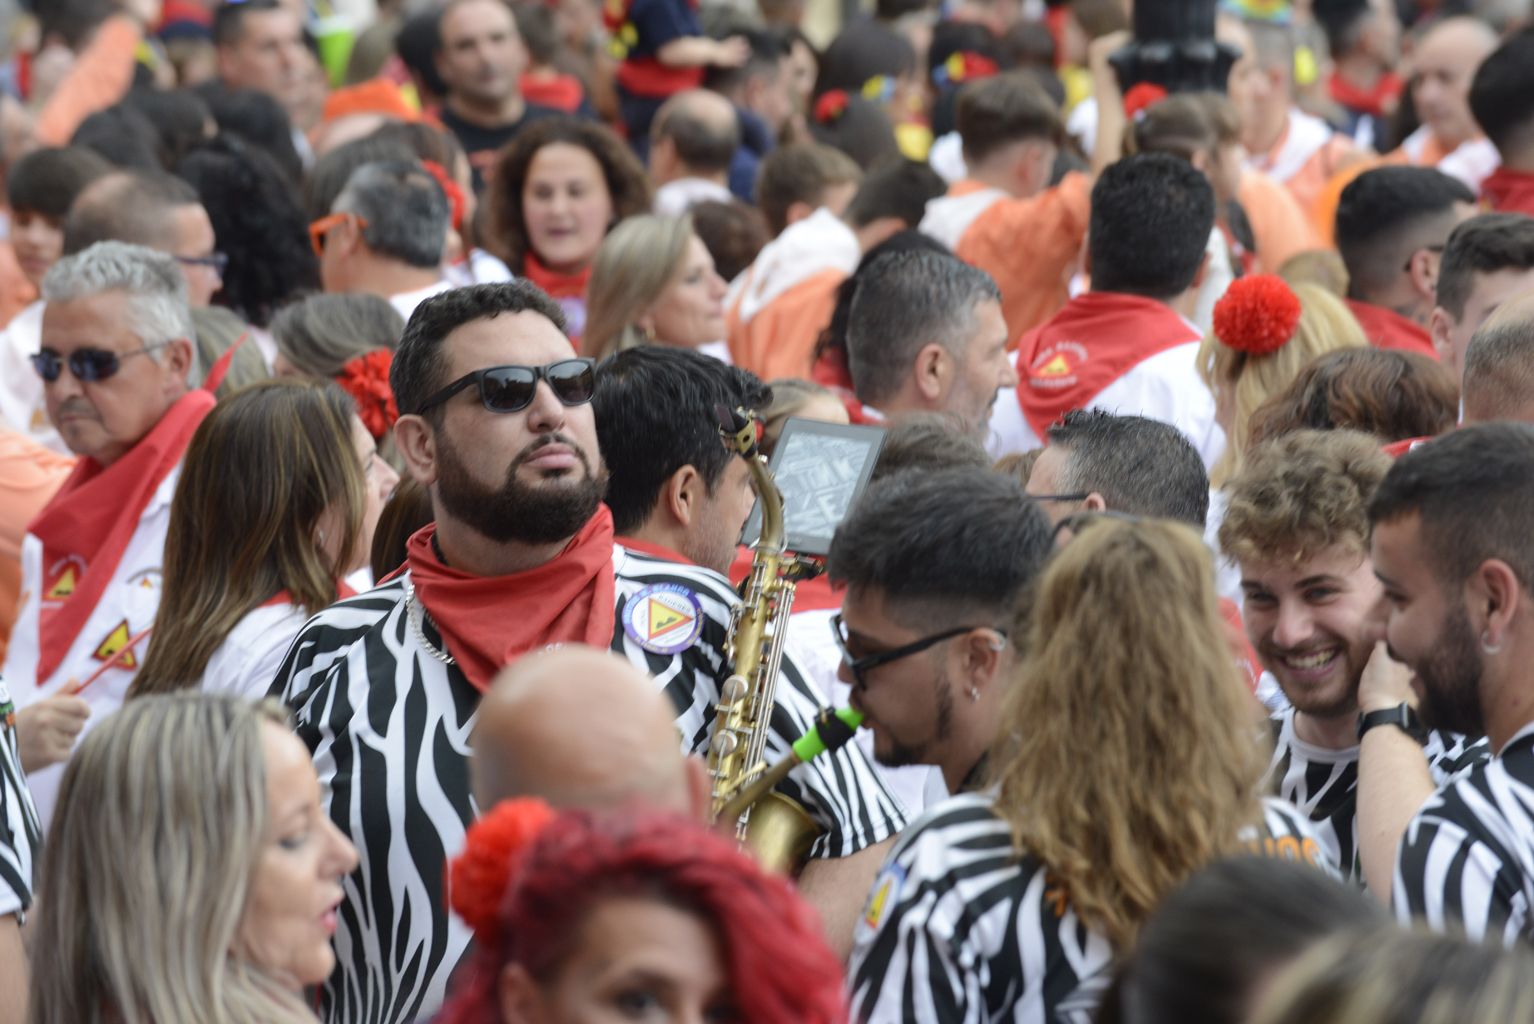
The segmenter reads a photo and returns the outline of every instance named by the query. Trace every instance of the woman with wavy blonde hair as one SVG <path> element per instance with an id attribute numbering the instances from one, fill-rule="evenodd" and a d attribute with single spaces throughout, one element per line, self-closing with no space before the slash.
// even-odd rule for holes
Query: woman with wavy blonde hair
<path id="1" fill-rule="evenodd" d="M 1256 275 L 1236 280 L 1214 308 L 1213 330 L 1203 339 L 1198 356 L 1199 371 L 1216 398 L 1216 419 L 1226 435 L 1226 448 L 1211 470 L 1211 485 L 1220 489 L 1239 471 L 1250 443 L 1250 421 L 1253 413 L 1270 397 L 1284 391 L 1306 365 L 1321 355 L 1342 349 L 1367 347 L 1367 339 L 1343 301 L 1318 284 L 1288 283 L 1275 275 Z"/>
<path id="2" fill-rule="evenodd" d="M 1259 794 L 1268 756 L 1258 713 L 1223 636 L 1210 556 L 1197 532 L 1180 524 L 1097 515 L 1072 517 L 1075 538 L 1052 560 L 1034 591 L 1030 622 L 1013 630 L 1025 653 L 1003 703 L 997 743 L 988 758 L 990 790 L 962 795 L 933 807 L 899 839 L 875 887 L 852 961 L 854 1017 L 870 1024 L 899 1021 L 914 1003 L 918 1020 L 1045 1022 L 1093 1011 L 1115 957 L 1128 951 L 1145 919 L 1167 894 L 1215 858 L 1244 849 L 1321 864 L 1320 849 L 1299 810 Z"/>

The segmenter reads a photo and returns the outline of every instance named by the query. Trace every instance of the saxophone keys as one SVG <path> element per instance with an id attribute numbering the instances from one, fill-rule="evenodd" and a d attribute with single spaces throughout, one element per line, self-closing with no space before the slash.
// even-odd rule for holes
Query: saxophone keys
<path id="1" fill-rule="evenodd" d="M 740 674 L 732 674 L 725 682 L 721 689 L 721 703 L 727 706 L 732 706 L 741 702 L 747 695 L 749 688 L 749 682 Z"/>

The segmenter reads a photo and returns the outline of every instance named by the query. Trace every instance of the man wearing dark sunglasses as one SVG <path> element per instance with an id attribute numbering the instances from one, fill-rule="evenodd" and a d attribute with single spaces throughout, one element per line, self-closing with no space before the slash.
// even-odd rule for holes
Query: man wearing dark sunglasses
<path id="1" fill-rule="evenodd" d="M 413 315 L 394 357 L 390 380 L 401 412 L 394 439 L 411 475 L 430 492 L 435 522 L 409 540 L 405 571 L 369 593 L 339 603 L 312 619 L 295 642 L 272 690 L 295 709 L 301 738 L 317 753 L 331 817 L 359 848 L 363 866 L 348 884 L 349 907 L 339 915 L 338 968 L 322 998 L 321 1018 L 340 1022 L 402 1022 L 431 1016 L 469 942 L 468 928 L 448 913 L 440 879 L 476 812 L 470 792 L 468 745 L 481 695 L 501 668 L 525 653 L 568 643 L 613 649 L 648 674 L 671 701 L 683 752 L 703 752 L 730 663 L 723 650 L 734 595 L 721 576 L 696 566 L 622 557 L 614 542 L 613 514 L 601 503 L 608 477 L 599 451 L 592 405 L 597 369 L 573 352 L 559 307 L 535 286 L 521 281 L 459 289 L 425 300 Z M 881 788 L 870 767 L 853 749 L 809 764 L 781 787 L 826 830 L 810 854 L 817 861 L 843 862 L 893 836 L 906 823 L 903 809 Z M 770 749 L 781 749 L 808 728 L 818 707 L 785 670 Z M 602 735 L 607 707 L 590 706 L 593 738 Z M 651 440 L 660 449 L 673 442 L 663 431 Z"/>
<path id="2" fill-rule="evenodd" d="M 32 523 L 23 546 L 23 595 L 3 670 L 21 710 L 17 729 L 23 760 L 43 821 L 50 815 L 64 760 L 87 717 L 96 722 L 119 706 L 143 653 L 143 640 L 157 612 L 161 558 L 182 453 L 214 400 L 206 390 L 188 391 L 186 380 L 192 361 L 191 322 L 182 275 L 171 257 L 137 246 L 105 241 L 59 261 L 45 278 L 41 346 L 31 365 L 42 382 L 48 416 L 80 461 L 59 492 Z M 76 695 L 78 684 L 94 678 L 86 692 Z"/>

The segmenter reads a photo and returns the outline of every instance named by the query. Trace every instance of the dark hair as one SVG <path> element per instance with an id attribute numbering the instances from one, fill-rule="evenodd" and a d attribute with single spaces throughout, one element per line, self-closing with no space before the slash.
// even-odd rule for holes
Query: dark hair
<path id="1" fill-rule="evenodd" d="M 164 170 L 157 148 L 158 135 L 153 124 L 138 110 L 122 102 L 87 116 L 75 130 L 70 140 L 70 146 L 87 148 L 97 153 L 117 168 L 147 171 Z"/>
<path id="2" fill-rule="evenodd" d="M 160 249 L 168 245 L 174 230 L 169 221 L 170 213 L 179 207 L 200 205 L 200 198 L 190 184 L 165 172 L 156 170 L 151 172 L 117 172 L 100 179 L 79 196 L 65 219 L 63 250 L 66 255 L 74 254 L 99 241 L 118 241 Z"/>
<path id="3" fill-rule="evenodd" d="M 376 132 L 371 135 L 342 144 L 319 158 L 305 179 L 303 190 L 303 206 L 309 222 L 320 219 L 331 212 L 335 201 L 354 172 L 367 164 L 386 161 L 407 162 L 417 159 L 414 150 L 402 139 Z"/>
<path id="4" fill-rule="evenodd" d="M 1335 242 L 1349 273 L 1349 297 L 1365 299 L 1392 285 L 1402 273 L 1402 267 L 1417 249 L 1443 243 L 1452 225 L 1448 222 L 1456 204 L 1474 204 L 1475 196 L 1464 183 L 1434 168 L 1411 166 L 1385 166 L 1363 172 L 1342 191 L 1336 215 Z"/>
<path id="5" fill-rule="evenodd" d="M 837 112 L 824 118 L 812 118 L 808 126 L 811 137 L 820 144 L 831 147 L 847 155 L 860 167 L 869 168 L 881 163 L 899 159 L 901 155 L 892 122 L 881 106 L 856 94 L 849 96 Z"/>
<path id="6" fill-rule="evenodd" d="M 274 97 L 255 89 L 228 89 L 215 82 L 200 88 L 198 92 L 208 104 L 220 131 L 237 135 L 252 146 L 266 152 L 293 185 L 303 180 L 304 168 L 294 144 L 292 126 L 288 113 Z"/>
<path id="7" fill-rule="evenodd" d="M 145 88 L 132 90 L 125 98 L 124 103 L 143 114 L 154 126 L 158 140 L 158 153 L 162 167 L 172 171 L 185 155 L 206 141 L 209 123 L 214 120 L 211 109 L 205 100 L 189 89 L 162 90 Z"/>
<path id="8" fill-rule="evenodd" d="M 265 153 L 232 136 L 222 136 L 186 156 L 176 172 L 196 189 L 213 227 L 219 250 L 230 258 L 214 301 L 230 308 L 254 326 L 265 327 L 279 306 L 320 286 L 319 266 L 308 237 L 306 222 L 289 184 L 278 167 Z"/>
<path id="9" fill-rule="evenodd" d="M 600 166 L 611 201 L 614 223 L 636 213 L 649 212 L 653 193 L 644 169 L 628 146 L 612 130 L 591 121 L 563 116 L 543 119 L 523 128 L 506 148 L 502 150 L 486 188 L 489 208 L 486 239 L 490 248 L 515 272 L 521 272 L 529 245 L 522 206 L 524 185 L 531 165 L 538 152 L 546 146 L 563 143 L 587 150 Z"/>
<path id="10" fill-rule="evenodd" d="M 1307 364 L 1284 391 L 1269 398 L 1252 413 L 1249 445 L 1255 445 L 1299 429 L 1350 429 L 1372 434 L 1385 443 L 1435 435 L 1453 427 L 1458 418 L 1458 389 L 1450 371 L 1437 361 L 1417 353 L 1366 347 L 1332 351 Z"/>
<path id="11" fill-rule="evenodd" d="M 906 472 L 954 469 L 990 469 L 990 460 L 981 444 L 945 414 L 931 412 L 915 412 L 902 417 L 886 430 L 884 441 L 870 479 L 874 482 Z"/>
<path id="12" fill-rule="evenodd" d="M 92 182 L 112 171 L 113 167 L 93 150 L 72 146 L 35 150 L 23 156 L 7 169 L 5 183 L 8 202 L 13 211 L 31 211 L 59 221 L 64 219 L 77 196 Z"/>
<path id="13" fill-rule="evenodd" d="M 1313 5 L 1313 17 L 1324 33 L 1330 54 L 1334 57 L 1340 57 L 1348 53 L 1358 43 L 1363 25 L 1370 12 L 1369 0 L 1321 0 Z"/>
<path id="14" fill-rule="evenodd" d="M 885 218 L 898 218 L 909 228 L 916 228 L 921 222 L 928 202 L 946 193 L 946 182 L 926 163 L 897 158 L 897 161 L 875 168 L 866 175 L 846 210 L 845 219 L 855 229 Z"/>
<path id="15" fill-rule="evenodd" d="M 878 258 L 888 253 L 907 251 L 924 251 L 952 255 L 951 251 L 940 242 L 914 228 L 895 233 L 863 255 L 855 271 L 838 286 L 831 320 L 818 339 L 815 354 L 817 360 L 826 352 L 838 353 L 845 361 L 847 349 L 847 329 L 850 318 L 852 302 L 859 284 L 867 278 L 868 270 Z"/>
<path id="16" fill-rule="evenodd" d="M 1449 236 L 1442 255 L 1437 283 L 1437 303 L 1457 321 L 1461 319 L 1472 288 L 1474 275 L 1508 269 L 1523 271 L 1534 269 L 1534 219 L 1520 213 L 1489 213 L 1474 217 L 1459 224 Z"/>
<path id="17" fill-rule="evenodd" d="M 1531 140 L 1530 128 L 1534 126 L 1534 113 L 1528 108 L 1528 97 L 1534 93 L 1534 35 L 1525 30 L 1508 36 L 1475 70 L 1467 99 L 1474 118 L 1505 160 L 1510 151 L 1527 145 Z"/>
<path id="18" fill-rule="evenodd" d="M 459 162 L 466 160 L 466 154 L 459 140 L 451 131 L 427 121 L 388 121 L 369 134 L 367 138 L 388 142 L 397 142 L 409 148 L 419 160 L 436 162 L 452 176 Z"/>
<path id="19" fill-rule="evenodd" d="M 432 94 L 439 97 L 447 95 L 449 88 L 436 68 L 435 55 L 441 49 L 440 24 L 443 7 L 433 7 L 410 16 L 403 21 L 395 37 L 395 51 L 409 72 L 420 79 Z"/>
<path id="20" fill-rule="evenodd" d="M 374 534 L 370 554 L 370 567 L 375 580 L 381 580 L 406 563 L 408 539 L 422 527 L 432 522 L 434 517 L 429 490 L 406 474 L 381 510 Z"/>
<path id="21" fill-rule="evenodd" d="M 853 95 L 861 94 L 868 80 L 881 76 L 897 78 L 917 72 L 917 55 L 910 41 L 898 31 L 871 20 L 857 20 L 850 23 L 833 39 L 824 52 L 813 92 L 816 98 L 836 88 Z"/>
<path id="22" fill-rule="evenodd" d="M 761 163 L 755 187 L 757 204 L 766 218 L 771 232 L 776 236 L 786 228 L 789 208 L 796 203 L 819 204 L 826 190 L 833 185 L 860 182 L 862 174 L 859 168 L 847 155 L 834 148 L 816 143 L 795 143 L 774 148 Z"/>
<path id="23" fill-rule="evenodd" d="M 968 622 L 981 615 L 1004 628 L 1010 625 L 1029 587 L 1054 550 L 1050 523 L 1017 481 L 981 467 L 899 473 L 873 484 L 837 529 L 827 559 L 831 580 L 854 589 L 875 588 L 928 629 Z"/>
<path id="24" fill-rule="evenodd" d="M 1019 72 L 986 78 L 967 84 L 958 92 L 955 119 L 966 160 L 973 162 L 983 161 L 998 149 L 1020 141 L 1038 139 L 1060 145 L 1064 139 L 1064 124 L 1058 107 L 1031 75 Z"/>
<path id="25" fill-rule="evenodd" d="M 711 495 L 734 455 L 721 444 L 715 405 L 761 411 L 772 401 L 771 389 L 753 374 L 692 350 L 661 346 L 642 346 L 615 353 L 599 365 L 593 406 L 599 443 L 609 474 L 606 502 L 612 511 L 615 531 L 620 535 L 636 531 L 649 519 L 664 482 L 685 465 L 694 467 Z"/>
<path id="26" fill-rule="evenodd" d="M 1215 219 L 1215 199 L 1207 178 L 1184 160 L 1160 153 L 1129 156 L 1105 168 L 1092 190 L 1089 238 L 1093 290 L 1128 293 L 1154 299 L 1171 299 L 1190 287 L 1202 264 Z"/>
<path id="27" fill-rule="evenodd" d="M 1133 951 L 1120 966 L 1097 1019 L 1098 1024 L 1240 1024 L 1247 1019 L 1255 993 L 1271 973 L 1292 961 L 1318 940 L 1334 933 L 1386 921 L 1385 913 L 1356 889 L 1333 879 L 1312 867 L 1279 858 L 1250 856 L 1220 860 L 1199 871 L 1167 898 L 1145 923 Z"/>
<path id="28" fill-rule="evenodd" d="M 737 200 L 726 201 L 708 200 L 694 204 L 688 211 L 693 221 L 694 231 L 709 251 L 715 263 L 716 272 L 728 283 L 749 267 L 770 239 L 765 218 L 757 208 Z"/>
<path id="29" fill-rule="evenodd" d="M 1064 493 L 1099 492 L 1110 510 L 1134 515 L 1175 520 L 1201 528 L 1205 527 L 1209 500 L 1209 479 L 1197 450 L 1179 430 L 1168 424 L 1141 416 L 1119 415 L 1099 410 L 1073 410 L 1047 430 L 1048 444 L 1063 450 L 1066 456 L 1058 484 Z"/>
<path id="30" fill-rule="evenodd" d="M 656 115 L 651 130 L 654 139 L 670 139 L 679 159 L 689 167 L 706 172 L 723 172 L 729 168 L 735 151 L 739 146 L 741 134 L 738 119 L 732 115 L 726 124 L 709 117 L 696 115 L 686 94 L 665 104 Z"/>
<path id="31" fill-rule="evenodd" d="M 1528 528 L 1528 511 L 1534 507 L 1534 425 L 1506 422 L 1473 425 L 1452 431 L 1402 455 L 1391 468 L 1368 504 L 1371 524 L 1392 521 L 1414 512 L 1419 516 L 1421 547 L 1435 566 L 1440 582 L 1456 587 L 1484 561 L 1497 558 L 1510 565 L 1524 589 L 1534 587 L 1534 535 Z"/>
<path id="32" fill-rule="evenodd" d="M 562 52 L 562 43 L 552 6 L 544 4 L 517 4 L 512 7 L 518 33 L 522 39 L 532 62 L 539 65 L 553 65 Z"/>
<path id="33" fill-rule="evenodd" d="M 732 92 L 750 80 L 760 77 L 775 79 L 781 70 L 781 62 L 791 54 L 790 39 L 782 32 L 775 29 L 760 29 L 742 26 L 727 33 L 745 38 L 749 46 L 749 53 L 745 62 L 735 67 L 712 66 L 705 69 L 702 84 L 706 88 L 723 93 Z"/>
<path id="34" fill-rule="evenodd" d="M 212 36 L 215 46 L 222 47 L 237 44 L 243 34 L 245 17 L 251 14 L 285 10 L 284 5 L 276 0 L 231 0 L 216 7 L 213 13 L 212 28 Z"/>
<path id="35" fill-rule="evenodd" d="M 25 5 L 35 11 L 42 40 L 46 42 L 51 35 L 57 35 L 68 49 L 76 51 L 86 44 L 92 34 L 112 13 L 116 5 L 109 0 L 49 0 L 45 2 Z"/>
<path id="36" fill-rule="evenodd" d="M 378 254 L 417 268 L 432 269 L 440 266 L 451 213 L 442 185 L 416 161 L 384 161 L 363 165 L 354 172 L 332 208 L 358 214 L 365 223 L 361 233 L 368 247 Z"/>
<path id="37" fill-rule="evenodd" d="M 423 401 L 447 382 L 441 380 L 443 362 L 441 346 L 449 334 L 465 324 L 507 313 L 533 312 L 544 316 L 563 333 L 567 328 L 562 309 L 540 289 L 523 278 L 508 282 L 476 285 L 450 290 L 428 298 L 419 305 L 410 318 L 394 355 L 390 370 L 390 383 L 401 414 L 415 414 Z M 440 406 L 425 415 L 440 415 Z"/>

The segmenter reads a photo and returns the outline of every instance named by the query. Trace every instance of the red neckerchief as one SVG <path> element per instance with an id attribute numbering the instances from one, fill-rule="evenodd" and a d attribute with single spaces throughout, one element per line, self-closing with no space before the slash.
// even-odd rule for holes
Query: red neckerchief
<path id="1" fill-rule="evenodd" d="M 556 299 L 585 297 L 591 274 L 591 263 L 575 274 L 567 274 L 549 268 L 542 264 L 530 248 L 523 257 L 523 276 L 540 288 L 551 297 Z"/>
<path id="2" fill-rule="evenodd" d="M 886 417 L 881 412 L 863 404 L 860 400 L 851 394 L 839 395 L 849 416 L 849 422 L 854 425 L 887 426 Z"/>
<path id="3" fill-rule="evenodd" d="M 828 575 L 822 574 L 796 583 L 792 612 L 840 609 L 842 601 L 841 588 L 833 589 Z M 729 570 L 728 577 L 733 586 L 738 588 L 750 573 L 754 555 L 753 549 L 742 544 L 737 550 L 736 557 Z"/>
<path id="4" fill-rule="evenodd" d="M 654 543 L 630 536 L 621 536 L 614 539 L 616 543 L 629 550 L 634 551 L 677 564 L 690 565 L 697 565 L 694 561 L 674 550 Z"/>
<path id="5" fill-rule="evenodd" d="M 812 381 L 839 393 L 851 393 L 853 385 L 848 364 L 848 358 L 845 350 L 827 346 L 815 361 L 812 370 Z"/>
<path id="6" fill-rule="evenodd" d="M 525 652 L 557 643 L 583 643 L 603 650 L 611 647 L 615 618 L 615 579 L 612 567 L 613 529 L 611 511 L 603 504 L 558 556 L 541 566 L 508 576 L 479 577 L 443 564 L 432 549 L 436 523 L 421 528 L 407 541 L 407 562 L 417 597 L 437 628 L 446 647 L 471 684 L 483 693 L 500 669 Z"/>
<path id="7" fill-rule="evenodd" d="M 209 390 L 195 389 L 178 399 L 143 438 L 111 465 L 104 467 L 92 458 L 81 458 L 56 494 L 27 527 L 42 543 L 42 574 L 36 685 L 43 685 L 58 668 L 103 595 L 155 492 L 180 462 L 195 431 L 216 402 Z"/>
<path id="8" fill-rule="evenodd" d="M 1389 443 L 1382 446 L 1381 451 L 1393 459 L 1398 458 L 1419 446 L 1434 439 L 1430 436 L 1405 439 Z"/>
<path id="9" fill-rule="evenodd" d="M 1090 292 L 1073 299 L 1048 322 L 1024 334 L 1018 345 L 1019 387 L 1015 390 L 1023 413 L 1036 435 L 1042 437 L 1049 426 L 1070 410 L 1085 408 L 1101 391 L 1144 360 L 1176 346 L 1200 340 L 1198 332 L 1169 307 L 1156 300 L 1115 292 Z"/>
<path id="10" fill-rule="evenodd" d="M 1439 357 L 1429 333 L 1419 325 L 1394 311 L 1375 305 L 1347 298 L 1346 303 L 1358 322 L 1371 346 L 1383 349 L 1393 349 L 1419 353 L 1438 361 Z"/>
<path id="11" fill-rule="evenodd" d="M 1514 212 L 1534 215 L 1534 174 L 1511 170 L 1505 167 L 1499 167 L 1481 183 L 1481 197 L 1494 210 L 1500 212 Z"/>
<path id="12" fill-rule="evenodd" d="M 1393 109 L 1404 88 L 1404 80 L 1394 72 L 1387 72 L 1378 78 L 1374 87 L 1368 90 L 1362 89 L 1335 73 L 1331 77 L 1327 87 L 1331 98 L 1345 108 L 1376 117 L 1385 116 L 1387 103 Z"/>

